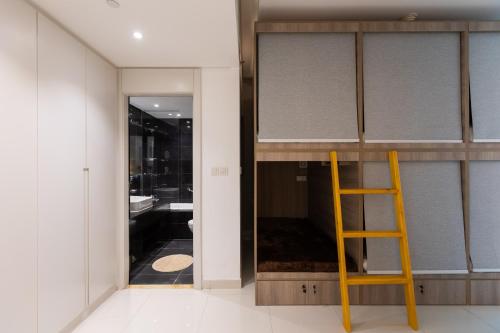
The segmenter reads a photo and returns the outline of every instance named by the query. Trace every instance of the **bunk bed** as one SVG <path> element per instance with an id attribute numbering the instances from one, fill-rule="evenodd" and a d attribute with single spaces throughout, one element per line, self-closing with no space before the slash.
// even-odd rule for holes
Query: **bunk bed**
<path id="1" fill-rule="evenodd" d="M 338 151 L 342 188 L 377 186 L 388 177 L 380 167 L 388 150 L 397 150 L 399 155 L 409 232 L 410 252 L 414 255 L 416 298 L 418 304 L 500 304 L 500 252 L 492 244 L 500 230 L 497 205 L 491 198 L 498 197 L 500 179 L 500 119 L 495 111 L 500 107 L 500 100 L 495 93 L 500 85 L 500 46 L 500 22 L 429 21 L 401 22 L 312 21 L 308 22 L 255 22 L 254 112 L 255 186 L 254 252 L 255 256 L 256 303 L 262 305 L 307 304 L 339 304 L 337 257 L 328 169 L 329 151 Z M 383 273 L 398 270 L 392 246 L 379 245 L 380 240 L 355 242 L 346 244 L 350 274 Z M 342 205 L 347 230 L 373 230 L 387 227 L 392 216 L 380 214 L 392 202 L 358 196 Z M 352 286 L 350 304 L 404 304 L 403 290 L 397 286 Z M 441 243 L 428 233 L 444 235 Z M 443 210 L 432 206 L 435 202 L 443 202 Z M 432 192 L 421 187 L 426 181 Z"/>

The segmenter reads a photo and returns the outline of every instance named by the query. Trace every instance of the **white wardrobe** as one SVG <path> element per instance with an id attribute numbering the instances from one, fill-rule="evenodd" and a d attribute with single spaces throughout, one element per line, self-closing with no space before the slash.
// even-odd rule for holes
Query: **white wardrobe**
<path id="1" fill-rule="evenodd" d="M 0 206 L 4 215 L 1 220 L 0 255 L 10 274 L 1 274 L 0 283 L 3 300 L 0 307 L 0 327 L 10 332 L 54 333 L 65 329 L 98 300 L 114 289 L 116 284 L 116 239 L 117 214 L 116 175 L 118 148 L 117 69 L 87 48 L 71 35 L 23 1 L 0 0 L 0 96 L 2 100 L 0 130 L 0 149 L 2 162 L 0 176 L 2 186 Z"/>

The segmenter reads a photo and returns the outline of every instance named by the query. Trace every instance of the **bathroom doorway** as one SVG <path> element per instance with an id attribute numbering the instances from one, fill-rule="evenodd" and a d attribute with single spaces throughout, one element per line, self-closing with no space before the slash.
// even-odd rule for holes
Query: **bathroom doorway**
<path id="1" fill-rule="evenodd" d="M 193 286 L 193 109 L 193 96 L 132 96 L 128 98 L 129 202 L 129 285 L 153 285 Z"/>

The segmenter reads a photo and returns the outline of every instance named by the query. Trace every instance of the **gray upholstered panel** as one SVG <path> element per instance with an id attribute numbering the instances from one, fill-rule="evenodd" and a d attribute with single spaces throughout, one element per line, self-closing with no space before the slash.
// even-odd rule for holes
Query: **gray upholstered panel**
<path id="1" fill-rule="evenodd" d="M 473 135 L 475 141 L 496 141 L 500 140 L 500 95 L 499 91 L 500 87 L 500 33 L 496 32 L 470 33 L 470 76 L 471 106 L 474 132 Z"/>
<path id="2" fill-rule="evenodd" d="M 365 33 L 364 38 L 364 87 L 365 109 L 365 140 L 372 141 L 457 141 L 462 140 L 461 129 L 460 69 L 460 37 L 458 33 Z"/>
<path id="3" fill-rule="evenodd" d="M 463 271 L 467 269 L 466 265 L 460 166 L 459 162 L 401 162 L 400 166 L 408 233 L 413 270 L 424 273 L 428 271 Z M 367 239 L 368 272 L 400 270 L 399 248 L 397 240 L 392 239 Z M 365 196 L 365 222 L 367 230 L 386 230 L 395 228 L 393 201 L 392 196 Z M 390 175 L 387 163 L 371 162 L 364 165 L 364 177 L 365 187 L 390 187 Z"/>
<path id="4" fill-rule="evenodd" d="M 355 33 L 282 33 L 276 34 L 268 33 L 259 35 L 258 46 L 258 95 L 259 141 L 358 141 L 357 122 L 356 88 Z"/>
<path id="5" fill-rule="evenodd" d="M 481 271 L 500 271 L 500 161 L 470 161 L 470 236 L 471 256 L 474 270 Z"/>

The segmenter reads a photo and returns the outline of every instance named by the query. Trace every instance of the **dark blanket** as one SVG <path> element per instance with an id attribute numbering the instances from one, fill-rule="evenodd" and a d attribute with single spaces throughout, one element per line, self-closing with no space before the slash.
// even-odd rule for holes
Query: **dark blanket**
<path id="1" fill-rule="evenodd" d="M 306 219 L 278 218 L 259 218 L 258 223 L 258 243 L 257 250 L 258 266 L 257 268 L 258 272 L 338 272 L 338 267 L 337 246 L 335 241 L 330 238 Z M 348 271 L 356 270 L 356 266 L 351 258 L 347 257 L 347 261 Z"/>

